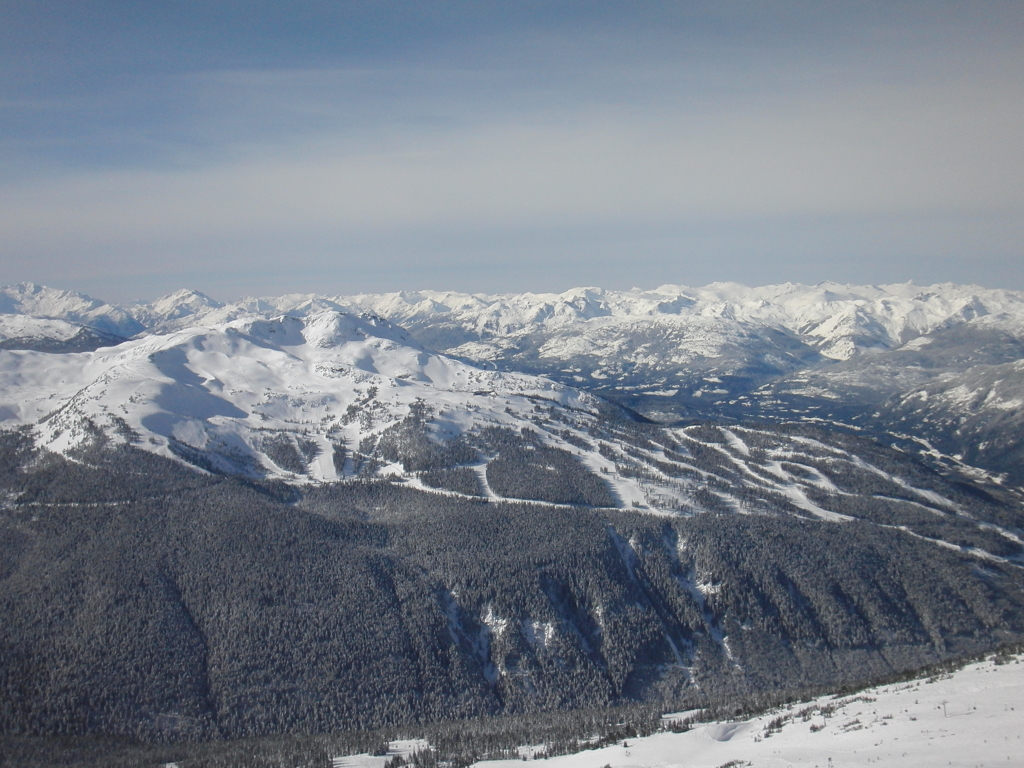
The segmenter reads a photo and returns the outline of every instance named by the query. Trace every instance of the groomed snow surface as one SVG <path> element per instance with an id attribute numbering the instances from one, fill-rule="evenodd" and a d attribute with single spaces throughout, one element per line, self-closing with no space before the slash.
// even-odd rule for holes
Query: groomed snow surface
<path id="1" fill-rule="evenodd" d="M 1024 667 L 1019 656 L 999 665 L 993 658 L 948 674 L 869 689 L 842 697 L 827 696 L 785 707 L 746 721 L 725 721 L 695 724 L 692 730 L 682 733 L 665 732 L 596 750 L 548 758 L 544 768 L 667 768 L 674 765 L 689 768 L 776 768 L 795 766 L 847 768 L 851 766 L 907 766 L 927 768 L 938 766 L 1024 766 Z M 385 759 L 359 755 L 336 759 L 335 768 L 381 768 Z M 478 763 L 479 768 L 524 768 L 521 759 Z M 407 744 L 395 743 L 396 753 L 409 751 Z"/>

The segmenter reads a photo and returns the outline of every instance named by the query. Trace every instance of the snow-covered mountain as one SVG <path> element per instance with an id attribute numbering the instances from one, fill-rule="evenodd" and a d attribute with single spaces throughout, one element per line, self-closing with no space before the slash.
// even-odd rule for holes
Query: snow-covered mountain
<path id="1" fill-rule="evenodd" d="M 1012 363 L 1024 357 L 1024 331 L 1016 319 L 1006 315 L 982 317 L 969 322 L 945 326 L 918 337 L 892 351 L 822 366 L 812 367 L 783 376 L 739 397 L 729 410 L 734 415 L 747 418 L 766 418 L 776 420 L 809 419 L 840 420 L 867 426 L 878 423 L 878 412 L 888 398 L 898 398 L 922 386 L 962 375 L 976 368 Z M 958 406 L 951 401 L 947 404 L 954 409 Z"/>
<path id="2" fill-rule="evenodd" d="M 789 284 L 751 288 L 735 284 L 715 284 L 701 288 L 668 285 L 649 291 L 612 291 L 583 287 L 558 294 L 489 295 L 434 291 L 328 297 L 306 294 L 246 300 L 222 306 L 211 303 L 196 314 L 221 321 L 249 313 L 302 315 L 327 309 L 375 313 L 401 326 L 425 346 L 489 367 L 540 374 L 611 397 L 655 418 L 670 419 L 715 409 L 728 411 L 738 398 L 782 377 L 829 368 L 835 361 L 870 366 L 874 357 L 928 343 L 920 340 L 952 328 L 1001 329 L 1020 338 L 1024 335 L 1024 295 L 1016 292 L 946 284 L 924 287 L 907 284 L 880 286 L 847 286 L 828 283 L 812 286 Z M 178 328 L 192 316 L 180 314 L 179 303 L 165 299 L 136 311 L 154 331 Z"/>
<path id="3" fill-rule="evenodd" d="M 771 512 L 841 523 L 862 515 L 853 500 L 869 487 L 894 499 L 884 517 L 893 521 L 927 508 L 993 557 L 1016 556 L 1017 536 L 989 514 L 986 523 L 1002 533 L 979 536 L 974 522 L 961 517 L 965 508 L 956 488 L 933 478 L 918 479 L 912 466 L 892 465 L 891 457 L 872 460 L 870 444 L 851 444 L 814 433 L 794 435 L 757 427 L 667 426 L 641 423 L 585 391 L 538 376 L 485 369 L 424 348 L 404 330 L 373 314 L 350 314 L 321 306 L 328 300 L 282 300 L 294 312 L 264 319 L 257 313 L 282 309 L 265 303 L 246 308 L 225 307 L 193 293 L 183 293 L 158 304 L 168 325 L 187 320 L 185 329 L 145 334 L 111 347 L 60 355 L 27 349 L 0 352 L 0 424 L 34 429 L 36 445 L 67 455 L 98 440 L 125 443 L 208 470 L 257 478 L 272 477 L 299 484 L 379 477 L 410 486 L 466 496 L 619 507 L 685 515 L 708 511 Z M 204 326 L 193 322 L 225 313 L 242 317 Z"/>
<path id="4" fill-rule="evenodd" d="M 1016 483 L 1024 482 L 1024 359 L 998 365 L 978 365 L 964 373 L 945 376 L 892 396 L 874 416 L 893 432 L 908 433 L 928 441 L 939 450 L 969 464 L 986 467 L 995 472 L 1003 473 Z"/>
<path id="5" fill-rule="evenodd" d="M 124 342 L 124 338 L 88 327 L 57 319 L 40 318 L 23 315 L 6 315 L 0 321 L 0 349 L 25 349 L 52 352 L 70 352 L 90 350 L 105 346 L 111 346 Z"/>
<path id="6" fill-rule="evenodd" d="M 77 327 L 87 327 L 114 337 L 127 338 L 144 330 L 145 326 L 126 309 L 97 300 L 80 293 L 55 289 L 30 283 L 0 287 L 0 335 L 4 338 L 15 338 L 29 334 L 19 333 L 18 318 L 26 316 L 44 320 L 59 321 Z M 55 339 L 67 334 L 67 326 L 57 322 L 51 329 Z M 46 329 L 40 326 L 36 333 L 46 333 Z"/>
<path id="7" fill-rule="evenodd" d="M 541 358 L 566 358 L 557 340 L 571 329 L 585 338 L 599 329 L 606 342 L 593 341 L 591 354 L 617 352 L 607 330 L 623 324 L 625 332 L 637 329 L 636 323 L 666 323 L 670 329 L 695 329 L 686 335 L 695 358 L 715 354 L 735 328 L 764 327 L 787 333 L 828 359 L 839 360 L 899 347 L 923 334 L 983 317 L 1000 316 L 1024 325 L 1024 293 L 949 284 L 922 287 L 911 284 L 859 286 L 824 283 L 813 286 L 788 283 L 753 288 L 733 283 L 716 283 L 701 288 L 667 285 L 651 290 L 610 291 L 598 288 L 575 288 L 559 294 L 469 294 L 446 291 L 424 291 L 333 296 L 294 294 L 265 298 L 248 298 L 224 304 L 194 290 L 182 290 L 148 303 L 141 302 L 122 308 L 79 294 L 25 283 L 0 289 L 0 315 L 21 314 L 75 322 L 127 337 L 145 329 L 156 332 L 179 329 L 190 323 L 211 324 L 246 315 L 307 314 L 328 309 L 373 312 L 430 339 L 426 346 L 479 359 L 492 358 L 515 346 L 537 349 Z M 716 334 L 700 330 L 714 326 L 722 329 Z M 524 338 L 539 335 L 526 344 Z"/>
<path id="8" fill-rule="evenodd" d="M 713 409 L 728 410 L 735 400 L 781 377 L 829 367 L 836 360 L 856 365 L 950 327 L 1001 325 L 1024 337 L 1024 294 L 945 284 L 923 288 L 909 284 L 882 286 L 844 286 L 828 283 L 814 286 L 788 284 L 751 288 L 734 284 L 715 284 L 701 288 L 663 286 L 652 291 L 609 291 L 581 288 L 564 293 L 492 296 L 431 292 L 400 293 L 334 299 L 338 304 L 373 311 L 403 326 L 428 346 L 503 369 L 526 370 L 584 386 L 660 419 Z"/>
<path id="9" fill-rule="evenodd" d="M 229 311 L 222 316 L 218 317 L 217 310 L 223 309 L 225 305 L 198 291 L 187 289 L 182 289 L 149 303 L 137 302 L 129 307 L 128 311 L 150 332 L 165 332 L 186 327 L 193 324 L 202 324 L 233 319 L 242 313 Z"/>
<path id="10" fill-rule="evenodd" d="M 401 330 L 378 318 L 326 311 L 304 317 L 246 318 L 208 327 L 197 326 L 161 335 L 145 335 L 112 347 L 84 353 L 56 355 L 30 351 L 9 351 L 0 358 L 0 414 L 6 426 L 39 425 L 40 444 L 57 451 L 69 451 L 92 438 L 97 428 L 112 439 L 138 442 L 153 452 L 205 462 L 212 468 L 236 473 L 332 480 L 359 472 L 359 464 L 344 456 L 415 413 L 431 412 L 430 429 L 440 444 L 458 437 L 464 430 L 487 426 L 519 430 L 528 425 L 536 401 L 585 413 L 598 411 L 596 398 L 541 378 L 482 370 L 422 348 Z"/>
<path id="11" fill-rule="evenodd" d="M 734 283 L 717 283 L 701 288 L 667 285 L 652 290 L 608 291 L 597 288 L 578 288 L 559 294 L 488 295 L 425 291 L 335 298 L 339 304 L 369 309 L 411 329 L 428 324 L 466 335 L 463 343 L 514 338 L 522 334 L 553 332 L 566 326 L 580 328 L 584 323 L 599 327 L 645 319 L 656 322 L 672 318 L 687 325 L 709 319 L 786 330 L 828 358 L 841 359 L 897 347 L 931 330 L 990 314 L 1011 313 L 1024 318 L 1024 296 L 1020 293 L 946 284 L 921 288 L 912 284 L 877 286 L 854 286 L 825 283 L 814 286 L 787 284 L 751 288 Z M 437 347 L 451 349 L 451 343 Z"/>
<path id="12" fill-rule="evenodd" d="M 969 415 L 967 400 L 943 399 L 944 419 L 899 405 L 912 393 L 968 373 L 977 366 L 1007 365 L 1024 358 L 1024 294 L 975 286 L 939 285 L 846 286 L 829 283 L 812 286 L 790 284 L 756 287 L 722 283 L 699 288 L 667 285 L 653 290 L 610 291 L 586 287 L 557 294 L 492 295 L 431 291 L 329 297 L 303 293 L 222 303 L 196 291 L 182 290 L 152 302 L 116 307 L 82 295 L 26 284 L 0 290 L 0 348 L 54 352 L 93 350 L 118 344 L 124 336 L 137 335 L 117 355 L 151 345 L 175 344 L 198 327 L 217 334 L 257 322 L 290 317 L 303 325 L 325 315 L 380 317 L 409 332 L 401 343 L 426 355 L 428 349 L 444 353 L 445 366 L 456 366 L 454 357 L 470 368 L 542 377 L 565 386 L 592 392 L 662 422 L 708 418 L 776 421 L 814 419 L 870 428 L 891 423 L 907 434 L 928 433 L 937 445 L 951 446 L 948 451 L 986 460 L 983 452 L 967 451 L 936 435 L 936 424 L 949 425 L 947 439 Z M 7 387 L 11 422 L 31 412 L 38 397 Z M 317 477 L 332 479 L 331 462 L 321 458 Z M 997 426 L 1024 419 L 1023 407 L 1011 419 L 1004 408 Z M 365 436 L 351 433 L 345 442 L 351 452 Z M 283 371 L 268 387 L 292 386 Z M 242 454 L 250 452 L 259 441 L 243 440 Z M 318 456 L 326 456 L 329 439 L 319 441 Z M 266 455 L 257 450 L 256 464 L 266 469 Z M 1019 371 L 1010 367 L 1007 381 L 1018 381 Z M 285 462 L 293 469 L 306 464 L 298 459 Z M 157 442 L 173 437 L 165 428 Z M 437 385 L 428 401 L 446 388 Z M 879 420 L 876 413 L 900 414 Z M 96 359 L 114 359 L 103 351 Z M 250 405 L 234 406 L 248 414 Z"/>

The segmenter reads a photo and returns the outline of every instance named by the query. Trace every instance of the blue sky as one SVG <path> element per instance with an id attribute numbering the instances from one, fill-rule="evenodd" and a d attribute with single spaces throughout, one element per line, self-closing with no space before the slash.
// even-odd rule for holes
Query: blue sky
<path id="1" fill-rule="evenodd" d="M 339 293 L 424 288 L 482 291 L 561 290 L 582 284 L 618 288 L 713 282 L 963 282 L 1024 290 L 1024 4 L 1017 2 L 514 2 L 30 2 L 0 0 L 0 283 L 31 280 L 121 301 L 154 297 L 187 285 L 222 298 L 293 291 Z"/>

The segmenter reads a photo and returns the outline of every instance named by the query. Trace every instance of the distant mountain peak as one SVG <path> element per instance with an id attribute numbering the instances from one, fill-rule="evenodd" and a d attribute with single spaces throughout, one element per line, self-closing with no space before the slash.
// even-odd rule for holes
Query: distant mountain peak
<path id="1" fill-rule="evenodd" d="M 33 283 L 23 283 L 0 287 L 0 314 L 21 315 L 62 321 L 94 329 L 102 333 L 122 337 L 130 337 L 143 330 L 144 326 L 125 309 L 99 300 L 78 292 L 51 288 Z"/>

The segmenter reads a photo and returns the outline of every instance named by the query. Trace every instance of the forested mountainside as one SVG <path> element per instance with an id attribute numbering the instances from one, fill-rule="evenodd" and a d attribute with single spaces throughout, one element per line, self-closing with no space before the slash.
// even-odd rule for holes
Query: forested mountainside
<path id="1" fill-rule="evenodd" d="M 688 708 L 736 695 L 857 681 L 988 647 L 1024 635 L 1024 582 L 1020 544 L 1009 531 L 1022 528 L 1019 500 L 960 478 L 945 478 L 894 451 L 883 451 L 889 466 L 918 485 L 879 487 L 866 477 L 849 480 L 862 489 L 822 491 L 816 502 L 842 511 L 828 519 L 765 493 L 757 515 L 717 506 L 699 514 L 660 516 L 608 508 L 479 499 L 420 490 L 380 480 L 299 487 L 196 472 L 174 461 L 100 438 L 63 456 L 37 449 L 24 431 L 3 434 L 0 568 L 1 729 L 8 734 L 107 733 L 154 739 L 230 737 L 281 732 L 323 732 L 403 722 L 643 701 Z"/>

